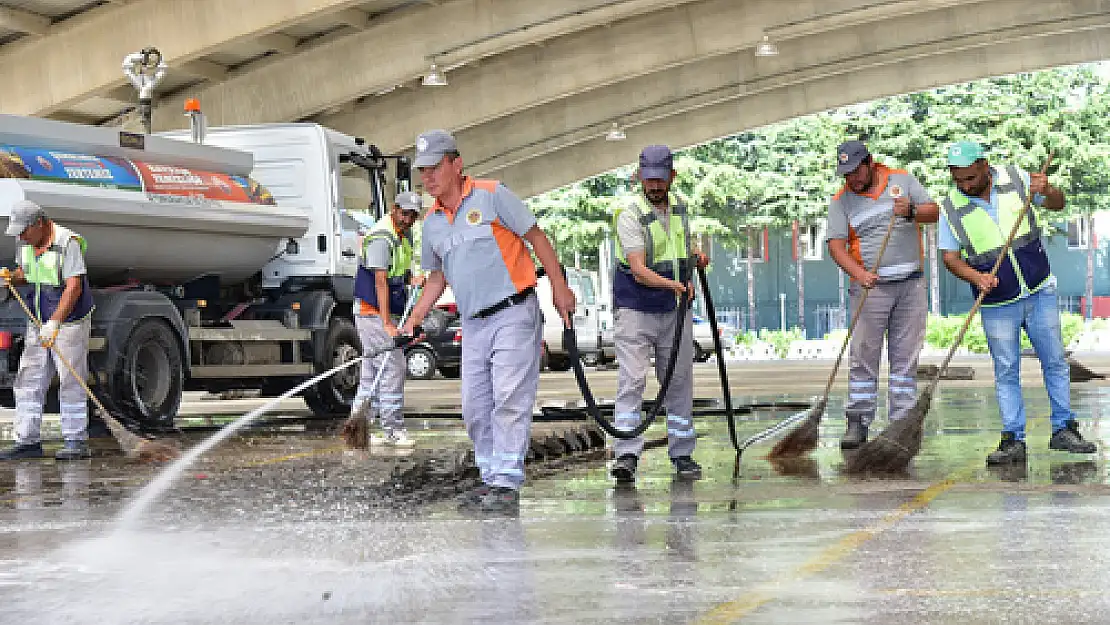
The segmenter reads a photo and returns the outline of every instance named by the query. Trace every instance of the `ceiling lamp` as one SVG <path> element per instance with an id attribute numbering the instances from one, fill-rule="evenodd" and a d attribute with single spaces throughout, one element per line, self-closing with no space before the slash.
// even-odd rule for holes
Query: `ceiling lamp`
<path id="1" fill-rule="evenodd" d="M 622 141 L 627 138 L 625 133 L 615 121 L 605 136 L 605 141 Z"/>
<path id="2" fill-rule="evenodd" d="M 755 47 L 755 57 L 767 57 L 776 56 L 780 53 L 776 45 L 769 41 L 769 37 L 764 34 L 762 41 Z"/>
<path id="3" fill-rule="evenodd" d="M 445 75 L 437 66 L 434 62 L 432 62 L 429 69 L 428 73 L 423 76 L 422 83 L 423 86 L 447 86 L 448 82 Z"/>

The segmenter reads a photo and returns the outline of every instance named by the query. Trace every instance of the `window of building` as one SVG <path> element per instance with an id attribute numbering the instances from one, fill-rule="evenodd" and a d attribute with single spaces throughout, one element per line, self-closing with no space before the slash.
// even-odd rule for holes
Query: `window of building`
<path id="1" fill-rule="evenodd" d="M 799 253 L 800 257 L 806 260 L 822 260 L 823 256 L 824 240 L 824 225 L 813 224 L 815 225 L 799 226 L 798 237 Z"/>
<path id="2" fill-rule="evenodd" d="M 1076 250 L 1084 250 L 1088 249 L 1090 242 L 1090 222 L 1088 218 L 1084 217 L 1077 217 L 1068 221 L 1067 228 L 1068 248 Z"/>
<path id="3" fill-rule="evenodd" d="M 738 257 L 745 260 L 750 257 L 753 262 L 763 262 L 765 255 L 765 230 L 761 227 L 741 227 L 739 231 L 738 242 Z"/>

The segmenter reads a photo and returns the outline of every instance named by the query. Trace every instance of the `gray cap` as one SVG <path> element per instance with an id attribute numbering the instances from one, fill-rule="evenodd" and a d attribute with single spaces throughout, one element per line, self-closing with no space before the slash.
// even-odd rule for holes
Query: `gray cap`
<path id="1" fill-rule="evenodd" d="M 417 136 L 415 144 L 416 150 L 414 165 L 416 168 L 437 166 L 447 152 L 458 152 L 457 145 L 453 136 L 444 130 L 437 129 L 428 131 Z"/>
<path id="2" fill-rule="evenodd" d="M 11 205 L 9 224 L 5 233 L 10 236 L 20 236 L 27 228 L 46 216 L 44 209 L 34 202 L 27 200 L 20 200 Z"/>
<path id="3" fill-rule="evenodd" d="M 850 173 L 856 169 L 870 154 L 865 144 L 861 141 L 848 141 L 841 144 L 837 149 L 837 161 L 836 174 L 842 176 Z"/>
<path id="4" fill-rule="evenodd" d="M 639 158 L 640 174 L 641 179 L 654 179 L 665 180 L 669 179 L 673 170 L 673 156 L 671 150 L 666 145 L 649 145 L 642 150 Z"/>
<path id="5" fill-rule="evenodd" d="M 423 208 L 423 202 L 420 195 L 411 191 L 397 193 L 394 203 L 402 209 L 408 211 L 421 212 Z"/>

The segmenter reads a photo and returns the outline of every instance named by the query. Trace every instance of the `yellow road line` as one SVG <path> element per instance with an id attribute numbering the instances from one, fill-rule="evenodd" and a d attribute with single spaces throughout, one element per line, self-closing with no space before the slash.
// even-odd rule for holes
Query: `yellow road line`
<path id="1" fill-rule="evenodd" d="M 775 590 L 789 584 L 798 582 L 823 571 L 857 550 L 863 544 L 889 529 L 914 512 L 922 509 L 957 484 L 957 476 L 966 473 L 964 469 L 928 487 L 908 502 L 886 515 L 870 527 L 850 533 L 794 570 L 742 599 L 721 604 L 696 621 L 700 625 L 716 625 L 734 622 L 754 612 L 777 597 Z"/>

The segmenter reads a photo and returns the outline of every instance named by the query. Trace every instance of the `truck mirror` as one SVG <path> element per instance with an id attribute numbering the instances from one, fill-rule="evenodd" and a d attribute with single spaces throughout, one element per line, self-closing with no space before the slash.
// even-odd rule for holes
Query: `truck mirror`
<path id="1" fill-rule="evenodd" d="M 396 180 L 406 182 L 411 189 L 411 180 L 412 176 L 411 167 L 411 163 L 407 157 L 399 157 L 397 161 L 396 176 Z"/>

